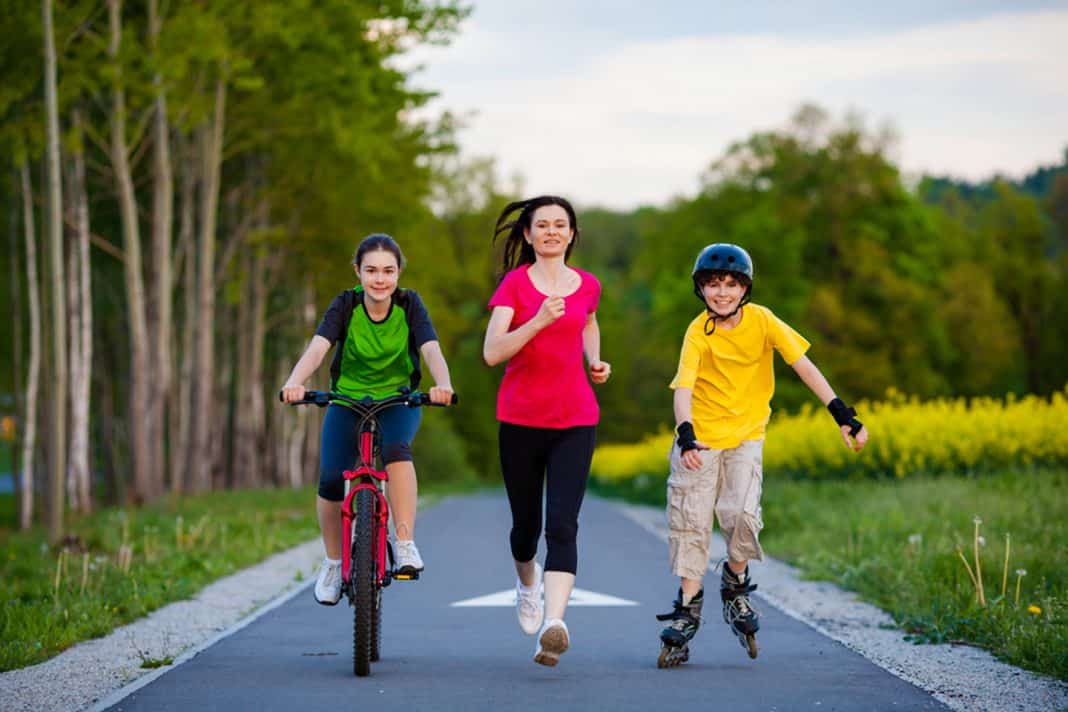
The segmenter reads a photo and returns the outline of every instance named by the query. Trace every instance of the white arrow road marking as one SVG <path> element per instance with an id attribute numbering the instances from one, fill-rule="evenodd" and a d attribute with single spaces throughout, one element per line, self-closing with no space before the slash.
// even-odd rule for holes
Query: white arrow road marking
<path id="1" fill-rule="evenodd" d="M 574 588 L 569 601 L 569 606 L 631 606 L 638 605 L 637 602 L 605 594 Z M 500 592 L 458 601 L 449 605 L 453 607 L 514 607 L 516 603 L 516 592 L 514 588 Z"/>

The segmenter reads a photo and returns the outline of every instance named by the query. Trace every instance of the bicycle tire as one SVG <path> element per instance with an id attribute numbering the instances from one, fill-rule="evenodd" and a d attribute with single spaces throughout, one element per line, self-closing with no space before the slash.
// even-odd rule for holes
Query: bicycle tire
<path id="1" fill-rule="evenodd" d="M 352 564 L 351 583 L 355 597 L 353 635 L 353 669 L 356 676 L 367 676 L 370 672 L 370 664 L 372 660 L 372 647 L 374 612 L 375 580 L 374 530 L 375 493 L 367 489 L 362 489 L 356 493 L 352 538 Z"/>
<path id="2" fill-rule="evenodd" d="M 382 633 L 381 629 L 382 623 L 382 591 L 379 587 L 375 592 L 373 599 L 374 603 L 374 612 L 372 618 L 372 634 L 370 660 L 376 663 L 380 658 L 380 653 Z"/>

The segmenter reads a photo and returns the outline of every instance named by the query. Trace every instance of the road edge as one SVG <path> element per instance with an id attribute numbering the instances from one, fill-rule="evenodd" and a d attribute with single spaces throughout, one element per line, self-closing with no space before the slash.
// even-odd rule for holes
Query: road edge
<path id="1" fill-rule="evenodd" d="M 281 606 L 303 593 L 313 585 L 315 578 L 309 578 L 290 590 L 287 590 L 228 628 L 182 653 L 172 664 L 158 668 L 106 696 L 87 708 L 84 712 L 103 712 L 163 675 L 168 673 L 222 640 L 240 631 L 271 611 Z"/>

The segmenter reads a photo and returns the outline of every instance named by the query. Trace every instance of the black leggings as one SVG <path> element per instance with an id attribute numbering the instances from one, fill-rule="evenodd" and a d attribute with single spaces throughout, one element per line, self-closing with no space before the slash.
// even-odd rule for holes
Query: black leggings
<path id="1" fill-rule="evenodd" d="M 561 429 L 538 428 L 500 423 L 499 445 L 502 470 L 513 519 L 510 540 L 512 556 L 516 561 L 527 562 L 535 557 L 542 526 L 542 491 L 547 480 L 545 526 L 547 550 L 545 570 L 576 573 L 577 551 L 576 542 L 579 512 L 585 492 L 595 441 L 595 426 L 583 426 Z"/>

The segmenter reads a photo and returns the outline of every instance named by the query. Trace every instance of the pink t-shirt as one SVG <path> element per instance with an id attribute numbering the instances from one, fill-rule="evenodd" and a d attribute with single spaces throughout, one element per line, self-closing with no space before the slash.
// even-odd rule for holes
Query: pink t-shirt
<path id="1" fill-rule="evenodd" d="M 582 333 L 589 315 L 596 312 L 602 286 L 591 273 L 576 269 L 581 278 L 581 284 L 577 292 L 565 297 L 565 314 L 537 334 L 509 359 L 498 394 L 497 405 L 497 419 L 502 422 L 531 427 L 560 429 L 572 427 L 597 425 L 599 418 L 599 408 L 586 371 L 583 352 Z M 489 302 L 490 309 L 498 306 L 511 308 L 515 311 L 508 331 L 517 329 L 536 315 L 546 297 L 536 289 L 527 272 L 530 266 L 525 264 L 507 273 Z"/>

